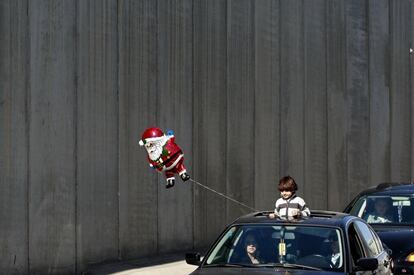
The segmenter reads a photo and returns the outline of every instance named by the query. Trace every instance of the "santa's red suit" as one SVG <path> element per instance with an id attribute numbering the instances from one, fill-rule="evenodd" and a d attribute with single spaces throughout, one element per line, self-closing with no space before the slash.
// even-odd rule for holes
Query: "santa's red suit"
<path id="1" fill-rule="evenodd" d="M 139 143 L 141 146 L 145 146 L 148 154 L 148 161 L 151 167 L 158 170 L 160 172 L 164 172 L 167 180 L 167 188 L 174 186 L 175 181 L 174 174 L 179 174 L 183 182 L 191 178 L 186 172 L 186 169 L 183 163 L 184 159 L 184 155 L 180 147 L 175 142 L 175 138 L 172 132 L 165 135 L 161 129 L 153 127 L 145 130 Z"/>
<path id="2" fill-rule="evenodd" d="M 161 156 L 156 160 L 151 160 L 148 155 L 148 159 L 150 166 L 156 169 L 161 172 L 164 172 L 167 179 L 174 178 L 174 174 L 181 174 L 186 172 L 186 168 L 183 164 L 184 159 L 184 155 L 181 149 L 175 142 L 175 136 L 169 136 L 164 146 L 163 145 Z"/>

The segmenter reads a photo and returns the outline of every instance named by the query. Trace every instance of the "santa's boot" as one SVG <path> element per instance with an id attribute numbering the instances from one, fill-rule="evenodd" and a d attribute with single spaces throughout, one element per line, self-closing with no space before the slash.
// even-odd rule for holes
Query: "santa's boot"
<path id="1" fill-rule="evenodd" d="M 174 178 L 171 178 L 167 179 L 166 187 L 167 189 L 173 187 L 175 183 L 175 179 Z"/>
<path id="2" fill-rule="evenodd" d="M 180 176 L 183 181 L 186 181 L 190 179 L 190 176 L 185 172 L 180 175 Z"/>

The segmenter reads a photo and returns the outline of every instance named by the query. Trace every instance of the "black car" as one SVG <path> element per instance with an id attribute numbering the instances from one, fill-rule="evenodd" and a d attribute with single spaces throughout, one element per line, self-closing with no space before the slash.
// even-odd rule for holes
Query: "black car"
<path id="1" fill-rule="evenodd" d="M 414 183 L 382 183 L 375 187 L 370 188 L 358 194 L 346 208 L 344 212 L 360 217 L 365 220 L 372 226 L 386 246 L 391 249 L 393 261 L 395 266 L 393 270 L 394 274 L 414 274 Z"/>
<path id="2" fill-rule="evenodd" d="M 229 225 L 210 248 L 202 261 L 199 253 L 186 253 L 186 263 L 200 266 L 191 275 L 212 274 L 375 274 L 391 274 L 391 260 L 374 230 L 364 220 L 348 214 L 328 211 L 312 211 L 311 216 L 295 219 L 268 218 L 269 212 L 257 212 L 241 217 Z"/>

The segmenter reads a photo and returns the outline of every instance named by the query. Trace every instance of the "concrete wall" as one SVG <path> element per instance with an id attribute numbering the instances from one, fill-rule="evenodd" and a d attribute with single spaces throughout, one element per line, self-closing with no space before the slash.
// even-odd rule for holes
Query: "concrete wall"
<path id="1" fill-rule="evenodd" d="M 137 145 L 145 127 L 156 125 L 164 129 L 174 129 L 178 144 L 184 149 L 187 168 L 195 180 L 257 209 L 271 209 L 277 196 L 277 179 L 289 173 L 299 183 L 299 192 L 313 209 L 341 210 L 351 198 L 363 188 L 385 181 L 411 181 L 414 173 L 413 114 L 413 56 L 409 52 L 414 36 L 414 4 L 412 0 L 314 0 L 310 1 L 296 0 L 93 0 L 2 0 L 0 4 L 0 241 L 0 271 L 9 274 L 81 273 L 91 264 L 110 260 L 129 259 L 207 246 L 229 221 L 249 210 L 190 183 L 177 182 L 176 188 L 165 190 L 163 177 L 148 168 L 144 150 Z"/>

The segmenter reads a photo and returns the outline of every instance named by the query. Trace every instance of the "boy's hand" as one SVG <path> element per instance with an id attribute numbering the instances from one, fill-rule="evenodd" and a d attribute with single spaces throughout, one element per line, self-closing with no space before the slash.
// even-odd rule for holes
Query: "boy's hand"
<path id="1" fill-rule="evenodd" d="M 274 213 L 270 213 L 268 217 L 274 219 L 272 218 L 276 218 L 277 215 Z"/>

